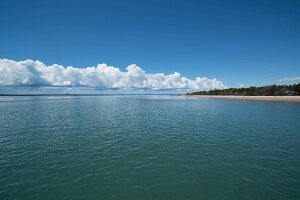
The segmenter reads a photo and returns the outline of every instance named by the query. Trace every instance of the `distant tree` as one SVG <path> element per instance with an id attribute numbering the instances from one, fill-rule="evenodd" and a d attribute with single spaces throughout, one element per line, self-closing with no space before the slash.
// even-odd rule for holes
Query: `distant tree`
<path id="1" fill-rule="evenodd" d="M 190 95 L 231 95 L 252 96 L 291 96 L 300 95 L 300 83 L 292 85 L 273 85 L 258 87 L 254 87 L 254 86 L 247 88 L 232 88 L 224 89 L 222 90 L 218 89 L 207 91 L 202 91 L 190 93 L 187 94 Z"/>

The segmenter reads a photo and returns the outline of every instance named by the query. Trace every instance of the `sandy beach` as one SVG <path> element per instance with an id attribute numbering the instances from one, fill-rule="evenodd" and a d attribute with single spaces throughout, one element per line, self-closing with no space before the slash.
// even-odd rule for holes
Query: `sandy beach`
<path id="1" fill-rule="evenodd" d="M 189 95 L 191 96 L 199 98 L 215 98 L 228 99 L 245 100 L 252 100 L 269 101 L 277 101 L 292 102 L 296 102 L 300 103 L 300 96 L 243 96 L 219 95 Z"/>

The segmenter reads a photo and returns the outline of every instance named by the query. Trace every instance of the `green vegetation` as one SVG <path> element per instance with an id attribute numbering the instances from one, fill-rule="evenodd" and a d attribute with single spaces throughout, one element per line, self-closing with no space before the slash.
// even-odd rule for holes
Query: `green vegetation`
<path id="1" fill-rule="evenodd" d="M 190 93 L 187 93 L 187 95 L 226 95 L 247 96 L 296 96 L 300 95 L 300 83 L 296 84 L 290 85 L 273 85 L 258 87 L 238 88 L 233 88 L 223 89 L 221 90 L 219 89 L 207 91 L 202 91 Z"/>

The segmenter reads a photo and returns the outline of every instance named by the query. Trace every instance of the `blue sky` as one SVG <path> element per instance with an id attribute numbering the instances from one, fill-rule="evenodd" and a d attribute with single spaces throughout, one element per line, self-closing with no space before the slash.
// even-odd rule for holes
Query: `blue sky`
<path id="1" fill-rule="evenodd" d="M 79 67 L 94 66 L 98 63 L 105 63 L 119 68 L 124 71 L 129 64 L 137 64 L 148 73 L 156 73 L 161 72 L 167 74 L 178 72 L 183 76 L 192 79 L 201 76 L 212 78 L 216 78 L 229 87 L 272 84 L 285 77 L 300 77 L 300 1 L 199 1 L 186 1 L 182 0 L 166 1 L 123 1 L 119 0 L 101 1 L 29 1 L 6 0 L 0 2 L 0 58 L 5 58 L 17 61 L 28 59 L 39 60 L 48 65 L 57 64 Z"/>

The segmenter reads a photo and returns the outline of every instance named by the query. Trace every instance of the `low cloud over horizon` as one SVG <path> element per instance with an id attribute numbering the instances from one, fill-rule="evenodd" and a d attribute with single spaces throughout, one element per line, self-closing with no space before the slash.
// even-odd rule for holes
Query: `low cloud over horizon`
<path id="1" fill-rule="evenodd" d="M 220 89 L 225 88 L 224 84 L 216 79 L 215 78 L 211 79 L 204 77 L 196 77 L 196 79 L 192 80 L 182 76 L 177 72 L 167 75 L 160 73 L 151 74 L 147 73 L 141 68 L 133 63 L 126 68 L 126 71 L 121 71 L 118 67 L 109 66 L 106 64 L 100 64 L 90 67 L 76 68 L 71 66 L 65 67 L 61 65 L 55 64 L 47 66 L 42 62 L 37 60 L 35 61 L 31 60 L 17 61 L 6 59 L 0 59 L 0 86 L 44 86 L 67 87 L 87 87 L 103 89 L 141 89 L 164 90 L 175 89 L 198 90 L 203 90 Z"/>
<path id="2" fill-rule="evenodd" d="M 293 76 L 289 77 L 284 77 L 278 80 L 279 83 L 300 83 L 300 76 Z"/>

